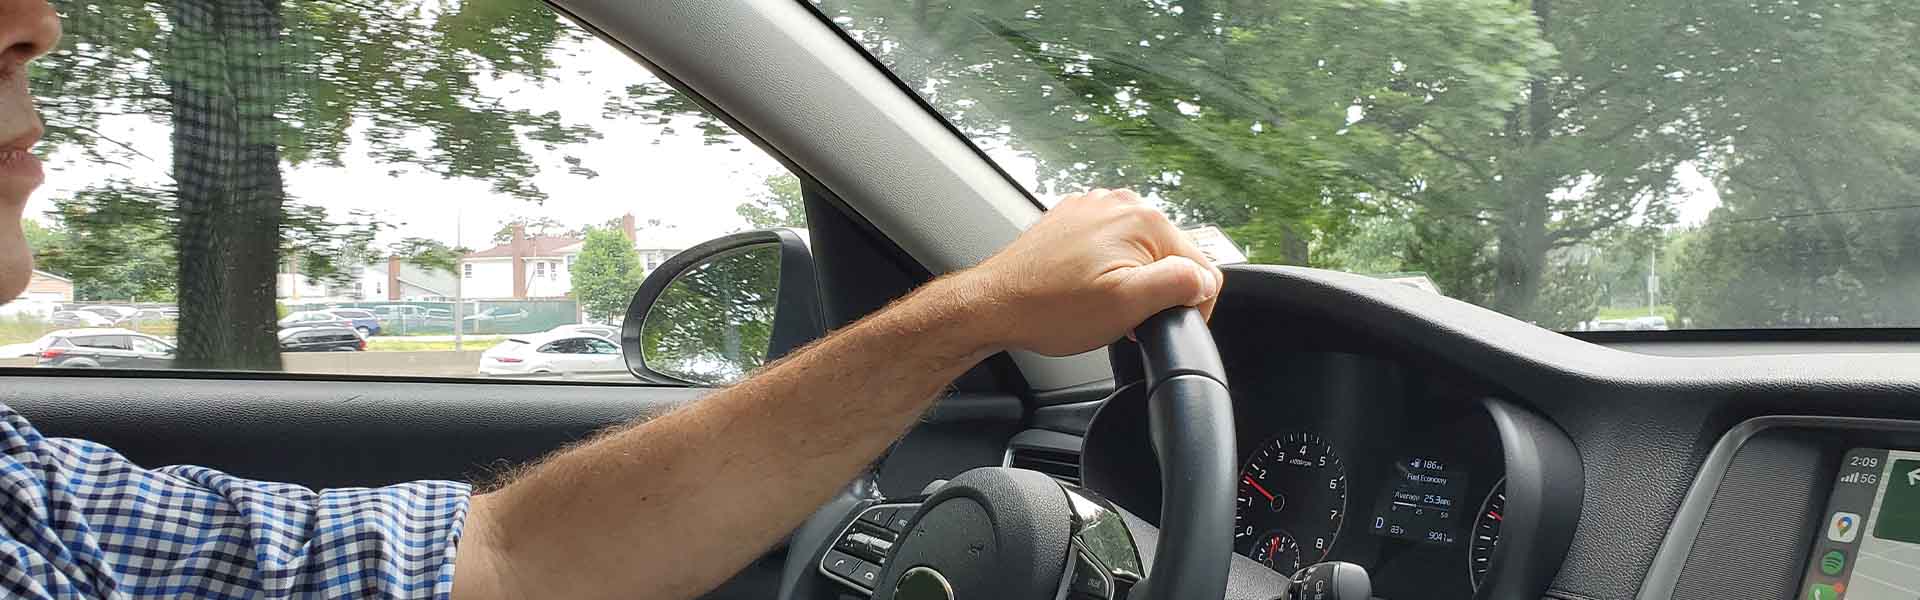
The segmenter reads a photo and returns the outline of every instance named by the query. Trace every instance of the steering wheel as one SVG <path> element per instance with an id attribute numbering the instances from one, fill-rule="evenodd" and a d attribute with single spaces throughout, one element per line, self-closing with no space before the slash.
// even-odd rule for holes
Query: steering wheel
<path id="1" fill-rule="evenodd" d="M 1152 317 L 1135 329 L 1146 384 L 1152 440 L 1162 476 L 1163 507 L 1152 569 L 1143 569 L 1122 515 L 1094 492 L 1062 483 L 1035 471 L 986 466 L 960 474 L 926 499 L 898 537 L 873 588 L 875 600 L 951 600 L 959 598 L 1163 600 L 1222 598 L 1227 584 L 1235 500 L 1235 455 L 1232 410 L 1222 363 L 1203 317 L 1193 308 L 1174 308 Z"/>

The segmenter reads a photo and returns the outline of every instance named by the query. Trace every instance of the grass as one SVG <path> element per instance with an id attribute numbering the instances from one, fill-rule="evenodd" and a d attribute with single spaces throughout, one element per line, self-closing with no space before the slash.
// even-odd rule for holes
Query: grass
<path id="1" fill-rule="evenodd" d="M 1628 319 L 1650 316 L 1648 308 L 1643 306 L 1618 306 L 1602 307 L 1594 318 L 1596 320 Z M 1680 323 L 1675 308 L 1671 305 L 1657 305 L 1653 307 L 1652 315 L 1664 317 L 1671 326 L 1676 326 Z"/>

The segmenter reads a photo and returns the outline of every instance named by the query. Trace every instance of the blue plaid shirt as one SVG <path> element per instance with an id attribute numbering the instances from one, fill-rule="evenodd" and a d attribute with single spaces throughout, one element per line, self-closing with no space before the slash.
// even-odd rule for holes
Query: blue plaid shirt
<path id="1" fill-rule="evenodd" d="M 42 437 L 22 416 L 0 404 L 0 596 L 39 599 L 158 597 L 169 598 L 445 598 L 451 591 L 455 548 L 468 508 L 469 486 L 454 482 L 416 482 L 384 487 L 314 491 L 300 486 L 247 480 L 202 467 L 182 466 L 142 469 L 108 447 L 81 440 Z"/>

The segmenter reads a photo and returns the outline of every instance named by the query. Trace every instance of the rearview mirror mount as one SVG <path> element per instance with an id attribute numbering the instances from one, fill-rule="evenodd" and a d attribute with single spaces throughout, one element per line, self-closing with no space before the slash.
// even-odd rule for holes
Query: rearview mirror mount
<path id="1" fill-rule="evenodd" d="M 622 355 L 631 374 L 644 381 L 665 384 L 715 386 L 733 383 L 762 366 L 823 335 L 824 329 L 813 259 L 805 231 L 784 228 L 749 231 L 707 241 L 674 255 L 647 275 L 628 308 L 621 332 Z"/>

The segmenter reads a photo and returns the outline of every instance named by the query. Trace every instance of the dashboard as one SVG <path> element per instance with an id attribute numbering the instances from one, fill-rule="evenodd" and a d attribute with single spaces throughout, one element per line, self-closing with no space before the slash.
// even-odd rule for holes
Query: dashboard
<path id="1" fill-rule="evenodd" d="M 1557 334 L 1473 305 L 1366 277 L 1293 267 L 1232 266 L 1212 324 L 1234 398 L 1240 485 L 1228 599 L 1269 600 L 1275 587 L 1239 584 L 1321 558 L 1355 563 L 1369 571 L 1375 597 L 1528 600 L 1878 599 L 1920 597 L 1920 330 L 1659 333 L 1632 337 Z M 1030 426 L 1076 436 L 1083 484 L 1144 521 L 1159 516 L 1161 481 L 1142 399 L 1127 386 L 1098 402 L 1041 406 Z M 1114 352 L 1115 375 L 1125 377 L 1123 350 Z M 1476 551 L 1483 531 L 1491 545 Z"/>
<path id="2" fill-rule="evenodd" d="M 1282 347 L 1259 341 L 1259 325 L 1232 329 L 1252 336 L 1218 335 L 1233 391 L 1239 472 L 1233 551 L 1285 577 L 1323 560 L 1355 563 L 1368 570 L 1378 599 L 1472 599 L 1493 564 L 1506 510 L 1503 490 L 1506 474 L 1501 439 L 1484 400 L 1492 390 L 1388 356 Z M 1111 406 L 1095 419 L 1085 439 L 1085 479 L 1117 504 L 1144 517 L 1158 514 L 1159 472 L 1150 453 L 1143 419 L 1125 409 L 1125 400 L 1108 400 Z"/>

